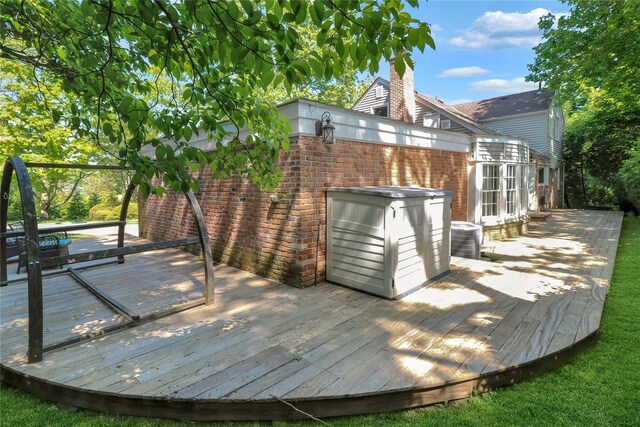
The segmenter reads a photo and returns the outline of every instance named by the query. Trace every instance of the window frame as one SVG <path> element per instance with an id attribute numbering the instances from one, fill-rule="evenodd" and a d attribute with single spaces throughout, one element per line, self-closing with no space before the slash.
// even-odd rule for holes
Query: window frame
<path id="1" fill-rule="evenodd" d="M 435 112 L 433 113 L 429 113 L 423 114 L 422 123 L 424 127 L 431 128 L 439 129 L 440 127 L 441 118 L 439 113 Z M 426 124 L 427 120 L 434 120 L 434 125 L 430 126 Z"/>
<path id="2" fill-rule="evenodd" d="M 516 216 L 518 209 L 518 194 L 519 190 L 518 185 L 518 169 L 516 164 L 506 164 L 504 180 L 505 186 L 505 214 L 508 216 Z M 509 172 L 513 172 L 512 176 Z"/>
<path id="3" fill-rule="evenodd" d="M 501 169 L 501 164 L 493 163 L 483 163 L 480 165 L 482 170 L 481 177 L 481 192 L 480 203 L 481 217 L 482 219 L 489 218 L 495 219 L 500 217 L 501 205 L 501 190 L 502 186 L 501 184 L 502 178 Z M 497 169 L 497 174 L 488 177 L 485 173 L 485 168 Z M 493 188 L 485 189 L 485 183 L 489 182 L 488 179 L 491 179 L 493 182 L 491 186 L 495 186 L 495 181 L 497 178 L 497 188 Z M 484 200 L 490 198 L 485 196 L 485 194 L 494 194 L 495 200 L 490 200 L 489 203 Z M 495 215 L 492 208 L 489 213 L 485 206 L 495 206 Z"/>
<path id="4" fill-rule="evenodd" d="M 480 223 L 499 223 L 520 218 L 527 213 L 529 198 L 529 164 L 516 162 L 478 162 L 477 167 L 479 171 L 477 176 L 478 182 L 477 190 L 479 195 L 477 206 Z M 486 167 L 496 168 L 491 176 L 486 174 Z M 494 188 L 496 184 L 496 178 L 498 187 Z M 493 183 L 488 183 L 489 178 Z"/>
<path id="5" fill-rule="evenodd" d="M 549 181 L 550 169 L 549 165 L 543 165 L 545 164 L 541 165 L 538 165 L 537 170 L 537 182 L 538 186 L 547 186 L 549 185 Z"/>
<path id="6" fill-rule="evenodd" d="M 390 117 L 390 108 L 389 103 L 385 103 L 372 106 L 371 107 L 371 111 L 370 113 L 376 116 L 381 117 Z M 386 108 L 386 115 L 379 115 L 375 113 L 376 109 L 380 109 L 381 108 Z"/>
<path id="7" fill-rule="evenodd" d="M 520 168 L 520 175 L 519 179 L 520 183 L 520 211 L 528 212 L 529 203 L 529 174 L 530 164 L 521 164 L 519 170 Z"/>

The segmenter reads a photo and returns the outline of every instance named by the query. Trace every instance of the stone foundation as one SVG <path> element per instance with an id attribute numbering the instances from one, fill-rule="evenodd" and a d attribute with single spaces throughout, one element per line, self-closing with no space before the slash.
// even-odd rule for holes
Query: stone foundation
<path id="1" fill-rule="evenodd" d="M 505 224 L 501 224 L 483 227 L 483 234 L 485 241 L 490 240 L 500 240 L 508 238 L 513 238 L 527 233 L 528 229 L 528 221 L 525 220 Z"/>

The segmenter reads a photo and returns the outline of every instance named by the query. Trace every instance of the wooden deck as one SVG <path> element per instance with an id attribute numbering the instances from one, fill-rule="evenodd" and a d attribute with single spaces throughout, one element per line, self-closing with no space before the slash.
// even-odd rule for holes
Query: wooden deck
<path id="1" fill-rule="evenodd" d="M 595 342 L 612 271 L 623 214 L 599 211 L 556 211 L 545 223 L 534 223 L 527 236 L 494 244 L 498 262 L 455 259 L 450 275 L 397 301 L 389 301 L 327 283 L 309 289 L 297 289 L 222 265 L 216 267 L 216 304 L 202 306 L 46 353 L 41 363 L 26 364 L 26 285 L 19 283 L 0 288 L 0 356 L 2 380 L 46 399 L 96 410 L 137 415 L 198 420 L 305 418 L 303 411 L 319 417 L 400 409 L 467 397 L 473 393 L 511 384 L 566 362 Z M 84 270 L 83 275 L 144 319 L 160 310 L 202 299 L 202 263 L 191 255 L 174 250 L 128 256 L 126 263 Z M 44 280 L 45 345 L 104 328 L 124 320 L 65 274 Z M 91 240 L 85 244 L 108 244 Z"/>

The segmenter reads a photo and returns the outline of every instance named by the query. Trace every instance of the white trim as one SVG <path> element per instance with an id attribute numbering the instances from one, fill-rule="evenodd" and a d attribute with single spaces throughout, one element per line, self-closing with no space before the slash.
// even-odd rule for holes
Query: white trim
<path id="1" fill-rule="evenodd" d="M 278 109 L 283 116 L 288 119 L 291 125 L 291 131 L 288 137 L 303 136 L 315 137 L 315 123 L 326 110 L 331 114 L 331 121 L 335 128 L 334 136 L 338 140 L 343 139 L 375 144 L 434 149 L 438 150 L 469 153 L 472 143 L 477 137 L 458 132 L 433 128 L 428 128 L 362 112 L 343 108 L 301 98 L 279 105 Z M 189 141 L 189 145 L 199 148 L 205 151 L 212 151 L 216 149 L 215 142 L 209 140 L 205 132 L 201 132 L 198 136 Z M 142 153 L 153 156 L 153 147 L 146 145 Z M 243 129 L 240 133 L 240 139 L 244 139 L 249 135 L 249 131 Z M 233 128 L 228 122 L 222 125 L 231 132 Z M 479 136 L 483 138 L 492 138 L 487 136 Z"/>

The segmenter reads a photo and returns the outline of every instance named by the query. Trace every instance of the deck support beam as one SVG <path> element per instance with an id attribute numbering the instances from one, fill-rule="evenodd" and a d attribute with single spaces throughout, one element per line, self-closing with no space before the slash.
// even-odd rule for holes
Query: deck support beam
<path id="1" fill-rule="evenodd" d="M 81 275 L 78 271 L 70 267 L 66 269 L 74 279 L 112 309 L 129 319 L 136 321 L 140 319 L 140 316 L 101 290 L 87 279 Z"/>

